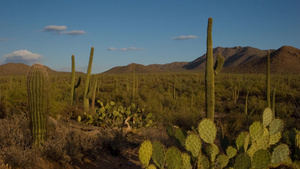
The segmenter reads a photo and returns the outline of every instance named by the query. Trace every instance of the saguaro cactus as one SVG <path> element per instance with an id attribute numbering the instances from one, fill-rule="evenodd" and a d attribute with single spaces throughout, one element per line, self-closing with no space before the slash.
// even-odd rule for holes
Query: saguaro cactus
<path id="1" fill-rule="evenodd" d="M 76 85 L 75 84 L 75 58 L 73 54 L 71 58 L 72 62 L 72 66 L 71 79 L 71 95 L 70 97 L 72 106 L 74 104 L 75 96 L 75 90 L 80 84 L 81 80 L 80 76 Z"/>
<path id="2" fill-rule="evenodd" d="M 267 59 L 267 63 L 266 78 L 266 88 L 267 94 L 266 92 L 267 102 L 267 107 L 271 108 L 271 103 L 270 94 L 271 90 L 270 87 L 271 89 L 270 82 L 270 52 L 268 49 Z"/>
<path id="3" fill-rule="evenodd" d="M 27 78 L 28 103 L 30 116 L 30 122 L 31 130 L 33 137 L 35 145 L 39 146 L 44 142 L 46 138 L 47 126 L 48 102 L 48 90 L 49 80 L 47 71 L 45 66 L 44 66 L 40 64 L 34 64 L 30 69 Z"/>
<path id="4" fill-rule="evenodd" d="M 89 92 L 93 92 L 91 91 L 89 91 L 90 82 L 90 78 L 91 74 L 92 66 L 94 51 L 94 47 L 91 48 L 91 49 L 89 61 L 87 72 L 85 83 L 84 98 L 83 97 L 84 105 L 84 112 L 89 113 Z"/>
<path id="5" fill-rule="evenodd" d="M 216 63 L 213 66 L 213 53 L 212 34 L 212 27 L 213 19 L 209 17 L 208 21 L 207 34 L 207 44 L 206 61 L 205 80 L 205 87 L 206 93 L 205 91 L 206 111 L 206 118 L 210 119 L 210 120 L 214 121 L 215 99 L 215 89 L 214 76 L 219 73 L 223 66 L 225 59 L 220 53 L 218 54 Z"/>
<path id="6" fill-rule="evenodd" d="M 135 68 L 135 64 L 133 64 L 133 83 L 132 92 L 132 96 L 133 100 L 135 96 L 136 82 L 136 75 Z"/>
<path id="7" fill-rule="evenodd" d="M 213 59 L 213 54 L 212 35 L 212 27 L 213 19 L 211 18 L 208 19 L 207 36 L 207 44 L 206 61 L 205 80 L 205 87 L 206 93 L 205 91 L 206 109 L 206 117 L 212 120 L 213 122 L 214 118 L 215 97 L 214 90 L 215 87 L 214 82 L 214 78 Z"/>

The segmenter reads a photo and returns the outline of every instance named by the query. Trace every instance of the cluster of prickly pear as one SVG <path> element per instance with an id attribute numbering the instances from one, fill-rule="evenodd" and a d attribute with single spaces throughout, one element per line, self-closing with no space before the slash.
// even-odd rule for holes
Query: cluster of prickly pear
<path id="1" fill-rule="evenodd" d="M 152 144 L 149 140 L 145 140 L 141 145 L 139 149 L 139 158 L 144 167 L 148 169 L 149 168 L 156 168 L 156 166 L 159 168 L 163 168 L 167 167 L 169 169 L 188 169 L 192 168 L 191 159 L 190 155 L 186 153 L 182 153 L 179 149 L 173 146 L 169 148 L 165 151 L 165 149 L 163 145 L 157 141 L 154 141 Z M 149 164 L 151 159 L 151 157 L 154 163 L 155 164 Z"/>
<path id="2" fill-rule="evenodd" d="M 263 119 L 262 123 L 259 121 L 254 122 L 249 128 L 249 132 L 243 132 L 237 137 L 236 144 L 237 147 L 244 155 L 243 159 L 246 160 L 246 156 L 248 156 L 247 159 L 250 159 L 251 165 L 248 165 L 249 167 L 258 168 L 276 167 L 282 164 L 290 164 L 291 160 L 289 156 L 290 152 L 289 148 L 287 144 L 282 144 L 278 145 L 279 142 L 282 136 L 283 127 L 284 123 L 281 119 L 274 119 L 272 110 L 270 108 L 266 108 L 263 113 L 262 119 Z M 275 145 L 273 152 L 270 152 L 270 147 Z M 243 158 L 241 156 L 239 160 L 236 159 L 236 162 Z M 247 164 L 245 162 L 243 165 Z M 238 163 L 234 165 L 239 165 Z M 241 148 L 244 147 L 244 149 Z"/>
<path id="3" fill-rule="evenodd" d="M 170 168 L 192 168 L 192 163 L 200 168 L 214 167 L 219 168 L 223 168 L 227 166 L 229 162 L 229 159 L 234 157 L 237 151 L 237 150 L 232 147 L 228 147 L 227 154 L 220 154 L 219 148 L 214 143 L 217 133 L 217 129 L 215 124 L 209 119 L 203 119 L 199 124 L 198 129 L 195 133 L 191 132 L 186 138 L 184 132 L 180 128 L 169 125 L 165 126 L 170 136 L 177 138 L 181 146 L 183 146 L 186 150 L 186 152 L 182 152 L 177 148 L 173 146 L 167 150 L 164 158 L 165 164 L 161 166 L 162 162 L 158 165 L 156 156 L 151 155 L 154 162 L 159 168 L 165 167 Z M 153 149 L 153 154 L 159 153 L 154 151 L 160 150 L 161 157 L 164 151 L 160 149 L 163 147 L 160 143 L 154 142 L 153 144 L 159 144 L 161 148 Z M 202 140 L 207 144 L 204 149 L 205 154 L 201 151 L 202 147 Z"/>
<path id="4" fill-rule="evenodd" d="M 39 146 L 45 141 L 46 137 L 47 128 L 48 102 L 48 92 L 49 79 L 46 67 L 40 64 L 34 64 L 30 69 L 27 76 L 27 81 L 28 103 L 28 107 L 30 115 L 30 122 L 31 130 L 33 137 L 35 145 Z"/>
<path id="5" fill-rule="evenodd" d="M 125 126 L 129 128 L 134 129 L 142 127 L 149 127 L 154 125 L 154 117 L 152 113 L 146 114 L 144 109 L 139 108 L 134 105 L 136 104 L 131 104 L 131 106 L 125 107 L 116 105 L 116 103 L 112 101 L 111 102 L 104 105 L 102 102 L 98 101 L 99 105 L 100 103 L 100 108 L 95 108 L 95 113 L 91 114 L 85 113 L 83 117 L 79 116 L 78 121 L 83 123 L 90 124 L 103 127 L 116 127 L 120 128 Z"/>
<path id="6" fill-rule="evenodd" d="M 167 150 L 166 154 L 164 154 L 165 150 L 161 144 L 157 142 L 153 143 L 157 148 L 153 149 L 153 153 L 152 157 L 154 164 L 160 168 L 166 167 L 167 168 L 190 168 L 191 166 L 201 168 L 224 168 L 228 166 L 236 168 L 259 168 L 278 167 L 279 165 L 298 166 L 297 162 L 292 163 L 291 153 L 288 145 L 279 142 L 282 136 L 283 126 L 283 121 L 279 119 L 273 119 L 273 113 L 270 108 L 266 108 L 263 113 L 262 122 L 258 121 L 254 122 L 249 128 L 249 131 L 245 131 L 240 133 L 236 140 L 236 146 L 229 146 L 224 150 L 225 154 L 220 153 L 218 146 L 214 144 L 217 133 L 216 125 L 210 119 L 203 119 L 198 126 L 198 130 L 190 132 L 187 137 L 181 136 L 185 140 L 184 144 L 185 152 L 181 152 L 176 147 L 172 147 Z M 173 137 L 177 136 L 177 140 L 181 139 L 180 134 L 182 130 L 177 127 L 173 127 L 172 125 L 167 125 L 166 128 L 168 133 Z M 299 149 L 300 134 L 299 130 L 295 130 L 292 140 Z M 158 163 L 158 155 L 162 159 Z M 285 136 L 286 137 L 290 136 L 288 132 Z"/>

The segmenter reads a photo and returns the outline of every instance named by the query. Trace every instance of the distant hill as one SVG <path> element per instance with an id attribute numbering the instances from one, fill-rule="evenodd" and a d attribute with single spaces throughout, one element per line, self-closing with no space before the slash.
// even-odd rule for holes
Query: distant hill
<path id="1" fill-rule="evenodd" d="M 0 76 L 8 76 L 13 75 L 11 76 L 19 75 L 21 76 L 26 75 L 30 68 L 30 66 L 22 63 L 6 63 L 8 64 L 0 65 Z M 46 66 L 47 70 L 49 74 L 62 74 L 67 72 L 58 72 L 53 70 Z"/>
<path id="2" fill-rule="evenodd" d="M 300 50 L 294 47 L 288 46 L 283 46 L 277 50 L 272 52 L 270 55 L 270 69 L 271 73 L 283 73 L 300 74 Z M 235 67 L 231 67 L 227 69 L 223 70 L 226 72 L 230 72 L 251 73 L 264 73 L 266 70 L 267 59 L 266 54 L 263 57 L 256 59 L 246 63 L 241 64 Z"/>
<path id="3" fill-rule="evenodd" d="M 256 48 L 250 47 L 242 47 L 239 46 L 230 48 L 217 47 L 213 49 L 214 57 L 214 62 L 218 53 L 221 53 L 225 60 L 222 72 L 237 73 L 264 73 L 265 69 L 267 50 L 261 50 Z M 276 50 L 270 48 L 271 56 L 271 72 L 276 73 L 299 73 L 300 65 L 299 67 L 300 57 L 299 49 L 289 46 L 284 46 Z M 204 72 L 205 70 L 206 54 L 205 54 L 191 62 L 175 62 L 167 64 L 154 64 L 146 66 L 138 64 L 136 64 L 136 72 L 141 73 L 171 72 Z M 125 66 L 121 66 L 115 67 L 103 73 L 132 73 L 133 68 L 132 64 Z"/>
<path id="4" fill-rule="evenodd" d="M 267 50 L 261 50 L 256 48 L 250 47 L 242 47 L 239 46 L 230 48 L 217 47 L 213 49 L 214 57 L 214 62 L 218 53 L 221 53 L 225 60 L 223 68 L 220 73 L 265 73 L 267 58 L 266 60 Z M 176 62 L 165 64 L 152 64 L 147 66 L 139 64 L 133 63 L 126 66 L 119 66 L 112 68 L 104 73 L 108 74 L 133 73 L 133 65 L 135 65 L 135 69 L 137 73 L 156 73 L 189 72 L 204 72 L 205 70 L 206 54 L 205 54 L 191 62 Z M 270 52 L 271 52 L 270 59 L 271 64 L 270 68 L 272 73 L 292 74 L 300 74 L 300 49 L 290 46 L 283 46 L 276 50 L 271 49 Z M 7 63 L 9 64 L 0 65 L 0 75 L 26 75 L 31 66 L 20 63 Z M 47 67 L 49 74 L 65 74 L 71 72 L 58 72 L 51 69 Z"/>

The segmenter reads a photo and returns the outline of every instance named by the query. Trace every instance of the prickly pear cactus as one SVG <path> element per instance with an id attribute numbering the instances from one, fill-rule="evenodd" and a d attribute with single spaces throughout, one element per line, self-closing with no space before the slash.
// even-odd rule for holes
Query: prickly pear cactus
<path id="1" fill-rule="evenodd" d="M 280 119 L 275 119 L 270 123 L 269 128 L 270 135 L 272 135 L 278 132 L 281 132 L 283 130 L 284 122 Z"/>
<path id="2" fill-rule="evenodd" d="M 215 162 L 216 155 L 219 153 L 219 148 L 214 144 L 208 144 L 210 145 L 206 146 L 205 150 L 206 152 L 209 156 L 212 163 Z"/>
<path id="3" fill-rule="evenodd" d="M 210 165 L 209 161 L 206 156 L 205 156 L 200 153 L 199 154 L 197 164 L 197 169 L 209 169 Z"/>
<path id="4" fill-rule="evenodd" d="M 263 113 L 263 126 L 266 127 L 270 124 L 273 119 L 273 114 L 271 109 L 270 108 L 266 108 Z"/>
<path id="5" fill-rule="evenodd" d="M 270 135 L 269 141 L 269 145 L 274 145 L 279 142 L 282 137 L 282 136 L 281 132 L 278 132 L 272 135 Z"/>
<path id="6" fill-rule="evenodd" d="M 262 122 L 257 121 L 255 122 L 249 127 L 249 132 L 252 140 L 253 139 L 255 141 L 262 137 L 264 133 L 264 128 L 262 124 L 260 123 Z"/>
<path id="7" fill-rule="evenodd" d="M 282 163 L 289 158 L 290 151 L 288 145 L 284 144 L 282 144 L 278 145 L 278 146 L 274 148 L 271 158 L 271 162 L 275 164 Z"/>
<path id="8" fill-rule="evenodd" d="M 232 146 L 228 146 L 226 150 L 226 155 L 227 153 L 228 158 L 232 158 L 237 154 L 237 150 L 233 147 Z"/>
<path id="9" fill-rule="evenodd" d="M 168 169 L 180 169 L 182 165 L 182 162 L 181 153 L 177 148 L 173 146 L 174 147 L 169 148 L 166 153 L 165 158 L 166 165 Z"/>
<path id="10" fill-rule="evenodd" d="M 256 151 L 252 159 L 252 168 L 257 169 L 264 169 L 268 168 L 268 166 L 270 163 L 270 155 L 268 151 L 269 150 L 265 150 L 261 149 L 257 151 Z"/>
<path id="11" fill-rule="evenodd" d="M 191 161 L 191 157 L 186 153 L 182 153 L 181 155 L 182 161 L 182 165 L 181 169 L 191 169 L 192 168 Z"/>
<path id="12" fill-rule="evenodd" d="M 249 169 L 251 166 L 251 158 L 245 153 L 241 153 L 243 154 L 239 154 L 235 160 L 234 169 Z"/>
<path id="13" fill-rule="evenodd" d="M 221 169 L 226 167 L 229 161 L 229 157 L 227 155 L 221 154 L 217 156 L 216 161 L 216 168 L 221 168 Z"/>
<path id="14" fill-rule="evenodd" d="M 151 164 L 152 165 L 150 165 L 145 169 L 157 169 L 155 165 Z"/>
<path id="15" fill-rule="evenodd" d="M 187 150 L 191 152 L 194 157 L 198 157 L 199 153 L 201 150 L 201 145 L 202 147 L 201 140 L 198 135 L 194 134 L 189 134 L 186 139 L 185 145 L 186 149 Z"/>
<path id="16" fill-rule="evenodd" d="M 147 140 L 145 140 L 141 145 L 139 151 L 139 158 L 144 167 L 148 167 L 149 163 L 150 160 L 152 155 L 153 149 L 153 147 L 151 141 Z"/>
<path id="17" fill-rule="evenodd" d="M 158 168 L 162 168 L 164 165 L 165 153 L 164 146 L 159 142 L 158 141 L 154 141 L 153 144 L 153 149 L 152 158 L 153 162 L 157 165 L 155 166 L 158 166 Z"/>
<path id="18" fill-rule="evenodd" d="M 249 136 L 249 133 L 247 132 L 241 132 L 238 136 L 236 140 L 236 145 L 238 150 L 240 150 L 244 145 L 245 140 L 247 133 Z"/>
<path id="19" fill-rule="evenodd" d="M 181 128 L 177 128 L 175 132 L 175 137 L 179 142 L 181 146 L 184 146 L 186 137 L 182 129 Z"/>
<path id="20" fill-rule="evenodd" d="M 216 126 L 211 120 L 207 119 L 203 119 L 199 124 L 198 129 L 200 136 L 206 143 L 208 143 L 212 144 L 214 141 L 216 137 L 217 130 Z"/>
<path id="21" fill-rule="evenodd" d="M 173 126 L 169 123 L 166 123 L 165 126 L 166 127 L 166 131 L 169 137 L 174 137 L 175 133 L 174 135 L 174 130 Z"/>

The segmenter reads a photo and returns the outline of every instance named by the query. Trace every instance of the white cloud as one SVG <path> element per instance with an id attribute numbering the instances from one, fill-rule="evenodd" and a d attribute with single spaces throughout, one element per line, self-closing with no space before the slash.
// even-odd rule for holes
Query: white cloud
<path id="1" fill-rule="evenodd" d="M 68 31 L 62 32 L 63 34 L 74 35 L 81 35 L 87 33 L 85 31 L 81 30 L 71 30 L 73 31 Z"/>
<path id="2" fill-rule="evenodd" d="M 24 63 L 30 65 L 36 63 L 38 63 L 42 58 L 43 57 L 39 54 L 30 52 L 31 51 L 25 50 L 18 50 L 3 56 L 5 58 L 4 63 Z"/>
<path id="3" fill-rule="evenodd" d="M 86 33 L 85 31 L 81 30 L 75 30 L 67 31 L 67 26 L 63 25 L 47 25 L 49 26 L 45 26 L 43 29 L 44 32 L 53 32 L 57 34 L 61 34 L 74 35 L 81 35 Z"/>
<path id="4" fill-rule="evenodd" d="M 172 37 L 172 39 L 177 40 L 182 40 L 191 39 L 195 39 L 198 37 L 194 35 L 187 35 L 189 36 L 184 36 Z"/>
<path id="5" fill-rule="evenodd" d="M 67 29 L 67 26 L 63 25 L 60 26 L 56 25 L 47 25 L 49 26 L 45 26 L 43 30 L 47 32 L 54 31 L 54 32 L 58 32 L 63 31 Z"/>
<path id="6" fill-rule="evenodd" d="M 111 47 L 106 50 L 111 51 L 123 51 L 136 50 L 140 50 L 140 48 L 132 47 L 126 48 L 122 48 L 118 49 L 113 47 Z"/>

